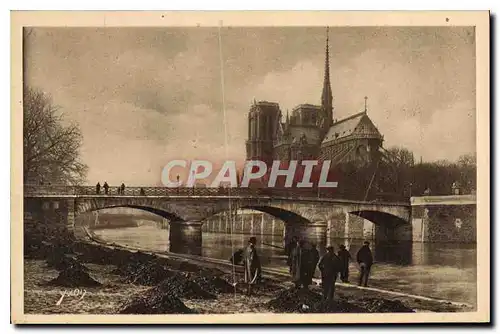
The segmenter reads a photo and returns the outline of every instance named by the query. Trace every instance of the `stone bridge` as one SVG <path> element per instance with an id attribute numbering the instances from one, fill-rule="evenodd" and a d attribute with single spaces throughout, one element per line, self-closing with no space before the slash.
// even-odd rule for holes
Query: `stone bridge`
<path id="1" fill-rule="evenodd" d="M 72 234 L 75 230 L 75 218 L 84 213 L 108 208 L 125 207 L 139 209 L 154 213 L 168 219 L 170 223 L 170 239 L 183 244 L 201 243 L 201 226 L 206 219 L 222 212 L 234 212 L 239 209 L 251 209 L 267 213 L 285 222 L 286 239 L 297 236 L 320 243 L 325 243 L 327 227 L 331 229 L 348 229 L 349 215 L 355 215 L 371 221 L 384 232 L 385 238 L 391 240 L 412 240 L 411 215 L 410 203 L 387 203 L 365 202 L 316 197 L 306 194 L 286 192 L 274 192 L 270 194 L 261 190 L 239 189 L 214 189 L 130 188 L 122 193 L 97 194 L 94 188 L 89 187 L 47 191 L 40 188 L 33 188 L 24 192 L 25 218 L 34 223 L 54 224 L 65 227 Z"/>

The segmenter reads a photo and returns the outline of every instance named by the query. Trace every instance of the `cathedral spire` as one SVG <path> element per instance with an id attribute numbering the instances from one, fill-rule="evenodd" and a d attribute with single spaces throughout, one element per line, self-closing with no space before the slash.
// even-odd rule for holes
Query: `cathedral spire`
<path id="1" fill-rule="evenodd" d="M 330 77 L 329 54 L 329 29 L 327 26 L 326 35 L 326 44 L 325 61 L 325 65 L 324 80 L 322 94 L 321 99 L 322 109 L 325 117 L 324 122 L 324 126 L 328 128 L 332 125 L 333 121 L 332 91 L 330 81 Z"/>

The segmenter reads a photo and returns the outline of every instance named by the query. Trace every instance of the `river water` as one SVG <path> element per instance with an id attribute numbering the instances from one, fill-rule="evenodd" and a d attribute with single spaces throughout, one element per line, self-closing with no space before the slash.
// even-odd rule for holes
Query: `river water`
<path id="1" fill-rule="evenodd" d="M 370 286 L 413 294 L 420 295 L 476 305 L 476 244 L 407 243 L 403 244 L 380 244 L 372 243 L 370 246 L 374 254 L 375 261 L 370 278 Z M 169 230 L 159 228 L 156 224 L 143 221 L 139 227 L 133 227 L 95 230 L 96 235 L 105 240 L 119 244 L 144 248 L 154 251 L 169 251 L 170 247 L 169 236 Z M 245 245 L 250 235 L 240 234 L 232 234 L 208 233 L 204 232 L 202 236 L 201 256 L 228 260 L 233 252 Z M 257 246 L 263 267 L 286 268 L 285 258 L 282 248 L 283 241 L 281 236 L 274 235 L 257 235 Z M 363 240 L 355 241 L 339 239 L 330 240 L 331 245 L 346 244 L 353 258 L 361 245 Z M 358 270 L 354 262 L 350 264 L 350 282 L 355 283 L 358 277 Z M 325 250 L 320 249 L 320 254 Z"/>

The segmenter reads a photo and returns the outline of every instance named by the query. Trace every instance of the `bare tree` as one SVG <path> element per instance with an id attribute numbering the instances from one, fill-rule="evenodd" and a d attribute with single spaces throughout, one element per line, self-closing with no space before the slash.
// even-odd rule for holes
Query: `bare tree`
<path id="1" fill-rule="evenodd" d="M 471 167 L 471 166 L 475 167 L 476 165 L 476 156 L 473 154 L 465 154 L 461 156 L 460 156 L 457 162 L 458 162 L 458 165 L 462 167 Z"/>
<path id="2" fill-rule="evenodd" d="M 23 92 L 23 109 L 24 113 L 23 136 L 24 183 L 32 183 L 71 184 L 79 184 L 85 180 L 87 166 L 81 162 L 79 153 L 82 141 L 82 137 L 78 126 L 74 124 L 66 125 L 63 121 L 62 115 L 58 113 L 58 108 L 53 104 L 50 96 L 38 90 L 25 86 Z"/>
<path id="3" fill-rule="evenodd" d="M 386 149 L 386 154 L 387 158 L 391 161 L 391 163 L 396 165 L 397 166 L 413 166 L 414 164 L 414 156 L 412 152 L 405 148 L 401 147 L 392 147 L 387 150 Z"/>

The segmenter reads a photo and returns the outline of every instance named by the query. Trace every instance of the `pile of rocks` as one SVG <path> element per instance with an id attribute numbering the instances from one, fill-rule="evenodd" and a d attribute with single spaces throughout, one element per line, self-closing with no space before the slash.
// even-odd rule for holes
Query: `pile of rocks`
<path id="1" fill-rule="evenodd" d="M 172 276 L 175 274 L 173 271 L 169 270 L 163 265 L 157 261 L 150 261 L 145 264 L 134 265 L 128 266 L 128 273 L 126 274 L 125 281 L 129 283 L 141 285 L 154 285 L 158 284 L 167 278 Z"/>
<path id="2" fill-rule="evenodd" d="M 343 299 L 336 299 L 329 302 L 320 302 L 313 304 L 309 310 L 306 311 L 309 313 L 368 313 L 369 311 L 364 308 L 359 306 L 352 303 L 347 302 L 347 300 Z"/>
<path id="3" fill-rule="evenodd" d="M 235 286 L 234 286 L 222 278 L 217 276 L 209 276 L 201 275 L 199 276 L 193 277 L 193 281 L 197 284 L 204 290 L 208 292 L 213 294 L 228 293 L 235 293 Z"/>
<path id="4" fill-rule="evenodd" d="M 46 262 L 49 267 L 52 267 L 60 271 L 63 271 L 69 268 L 78 269 L 78 270 L 88 272 L 88 268 L 75 259 L 75 257 L 59 253 L 60 252 L 54 252 L 46 257 Z"/>
<path id="5" fill-rule="evenodd" d="M 187 307 L 179 298 L 194 299 L 216 299 L 215 295 L 207 291 L 190 278 L 190 274 L 184 273 L 176 273 L 176 274 L 164 280 L 158 285 L 135 297 L 125 303 L 118 312 L 124 314 L 167 314 L 196 313 Z"/>
<path id="6" fill-rule="evenodd" d="M 74 241 L 64 226 L 54 226 L 50 224 L 28 224 L 30 223 L 24 225 L 24 257 L 32 259 L 44 259 L 55 250 L 60 251 L 63 253 L 71 253 L 71 245 Z"/>
<path id="7" fill-rule="evenodd" d="M 83 262 L 96 264 L 107 265 L 113 264 L 116 259 L 117 255 L 114 250 L 103 247 L 96 246 L 92 245 L 87 245 L 87 247 L 83 246 L 79 246 L 77 251 L 75 252 L 79 253 L 78 259 Z"/>
<path id="8" fill-rule="evenodd" d="M 159 284 L 153 289 L 152 294 L 154 292 L 158 294 L 167 294 L 176 296 L 180 298 L 193 299 L 216 299 L 215 295 L 207 291 L 191 279 L 190 275 L 185 273 L 176 273 L 176 274 L 166 279 Z"/>
<path id="9" fill-rule="evenodd" d="M 397 300 L 393 300 L 372 298 L 365 298 L 358 301 L 362 306 L 372 313 L 414 313 L 415 311 L 407 306 L 403 303 Z"/>
<path id="10" fill-rule="evenodd" d="M 268 302 L 268 306 L 277 311 L 284 312 L 302 312 L 307 313 L 317 309 L 315 305 L 321 303 L 322 296 L 310 290 L 306 289 L 300 289 L 293 288 L 284 290 L 275 298 Z"/>
<path id="11" fill-rule="evenodd" d="M 196 313 L 195 311 L 187 307 L 178 297 L 166 294 L 158 294 L 154 293 L 150 290 L 142 297 L 132 299 L 126 302 L 117 312 L 121 314 L 189 314 Z"/>
<path id="12" fill-rule="evenodd" d="M 268 302 L 268 306 L 274 310 L 281 312 L 319 313 L 377 313 L 414 312 L 411 308 L 406 307 L 401 301 L 393 300 L 370 298 L 366 298 L 350 302 L 344 297 L 339 298 L 335 296 L 334 300 L 329 302 L 323 301 L 321 295 L 311 290 L 299 289 L 292 288 L 281 292 L 277 297 Z"/>
<path id="13" fill-rule="evenodd" d="M 77 288 L 84 287 L 94 287 L 101 286 L 101 283 L 92 278 L 86 271 L 81 268 L 70 266 L 63 270 L 59 273 L 58 277 L 48 282 L 48 285 L 60 286 Z"/>

